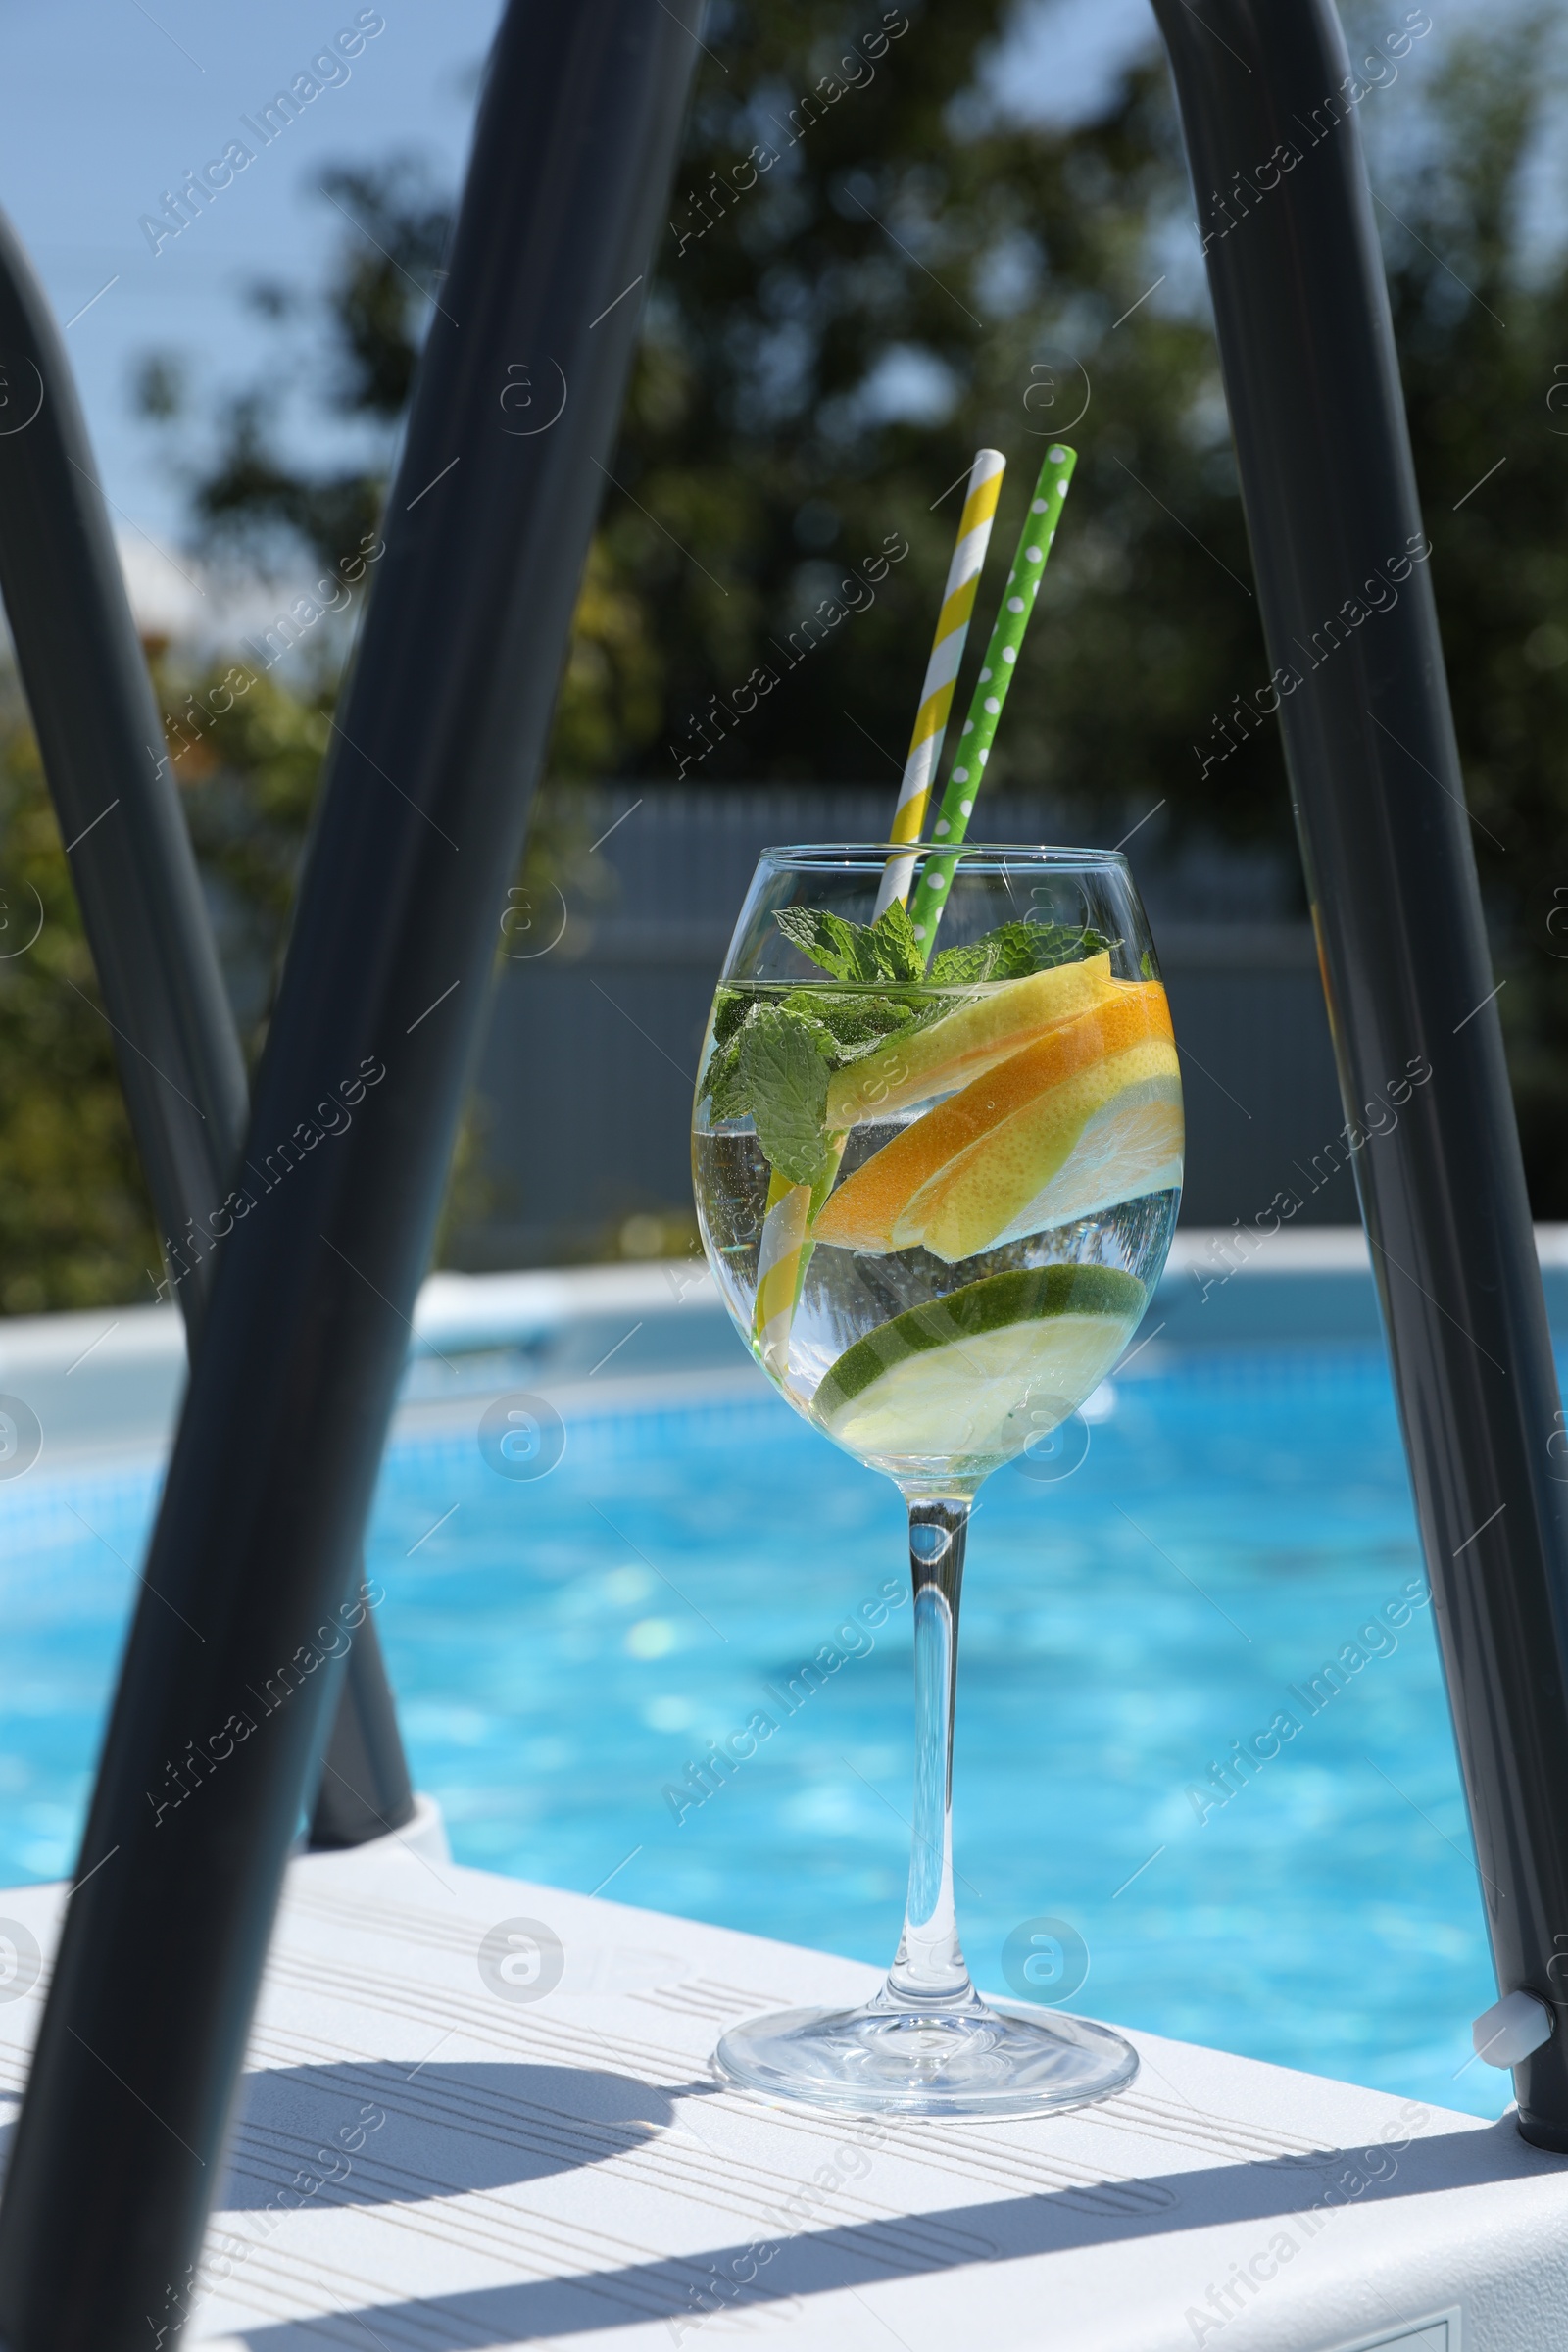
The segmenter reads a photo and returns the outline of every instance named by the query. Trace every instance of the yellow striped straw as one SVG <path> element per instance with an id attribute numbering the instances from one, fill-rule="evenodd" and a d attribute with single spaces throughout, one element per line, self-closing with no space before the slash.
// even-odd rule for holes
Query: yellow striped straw
<path id="1" fill-rule="evenodd" d="M 981 449 L 973 462 L 945 591 L 889 839 L 896 843 L 919 841 L 944 739 L 1006 463 L 1000 451 Z M 893 901 L 906 899 L 914 869 L 914 857 L 888 859 L 874 912 L 879 917 Z"/>
<path id="2" fill-rule="evenodd" d="M 792 1185 L 773 1170 L 760 1250 L 759 1280 L 754 1314 L 754 1334 L 762 1364 L 782 1382 L 789 1369 L 789 1341 L 803 1269 L 802 1263 L 811 1193 L 810 1185 Z"/>
<path id="3" fill-rule="evenodd" d="M 983 448 L 973 462 L 890 838 L 895 843 L 919 841 L 952 704 L 1005 466 L 1003 454 Z M 763 1364 L 782 1382 L 786 1376 L 794 1313 L 810 1250 L 808 1234 L 813 1188 L 793 1184 L 773 1171 L 760 1246 L 758 1288 L 753 1318 L 753 1342 Z M 888 860 L 874 911 L 879 917 L 894 899 L 906 899 L 916 862 L 913 856 Z M 820 1188 L 825 1198 L 842 1153 L 844 1139 L 840 1138 Z"/>

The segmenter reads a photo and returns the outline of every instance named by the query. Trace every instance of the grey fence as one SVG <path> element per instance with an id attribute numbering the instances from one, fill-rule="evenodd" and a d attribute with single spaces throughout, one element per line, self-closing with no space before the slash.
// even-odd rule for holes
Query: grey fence
<path id="1" fill-rule="evenodd" d="M 691 1215 L 688 1135 L 695 1070 L 718 967 L 760 848 L 785 841 L 880 839 L 888 821 L 890 795 L 858 789 L 753 787 L 583 793 L 571 805 L 585 843 L 606 832 L 592 893 L 541 891 L 513 918 L 477 1079 L 478 1212 L 459 1223 L 448 1243 L 448 1262 L 477 1270 L 562 1262 L 654 1250 L 661 1227 L 673 1236 Z M 1177 858 L 1142 835 L 1127 845 L 1151 913 L 1183 1060 L 1190 1136 L 1183 1222 L 1209 1226 L 1270 1217 L 1277 1193 L 1294 1197 L 1296 1222 L 1349 1222 L 1356 1214 L 1350 1176 L 1334 1147 L 1342 1119 L 1310 924 L 1291 910 L 1291 876 L 1271 861 L 1199 847 Z M 1059 839 L 1041 801 L 998 799 L 987 810 L 986 838 L 1004 841 Z"/>

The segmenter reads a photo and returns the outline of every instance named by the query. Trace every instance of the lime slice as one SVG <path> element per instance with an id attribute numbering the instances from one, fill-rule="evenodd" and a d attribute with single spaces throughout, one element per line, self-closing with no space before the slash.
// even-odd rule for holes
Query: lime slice
<path id="1" fill-rule="evenodd" d="M 847 1349 L 825 1375 L 812 1399 L 812 1414 L 835 1441 L 862 1458 L 892 1463 L 910 1459 L 1000 1462 L 1065 1417 L 1097 1387 L 1114 1362 L 1145 1310 L 1145 1287 L 1125 1271 L 1095 1265 L 1059 1265 L 989 1276 L 884 1323 Z"/>

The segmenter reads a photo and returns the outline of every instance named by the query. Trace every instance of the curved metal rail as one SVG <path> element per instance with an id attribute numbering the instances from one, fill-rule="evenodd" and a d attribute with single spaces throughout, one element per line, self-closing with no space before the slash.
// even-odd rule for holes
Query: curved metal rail
<path id="1" fill-rule="evenodd" d="M 117 1065 L 195 1362 L 212 1283 L 216 1246 L 212 1234 L 239 1174 L 248 1104 L 244 1066 L 161 722 L 127 600 L 67 353 L 29 261 L 8 220 L 0 214 L 0 588 L 115 1046 Z M 312 1843 L 334 1847 L 362 1842 L 411 1819 L 414 1797 L 373 1620 L 368 1616 L 333 1680 L 341 1686 L 315 1803 Z"/>
<path id="2" fill-rule="evenodd" d="M 571 615 L 639 326 L 641 287 L 671 169 L 696 42 L 662 0 L 511 0 L 489 63 L 469 171 L 389 508 L 382 569 L 343 698 L 277 1005 L 256 1084 L 245 1157 L 258 1168 L 332 1100 L 347 1115 L 270 1185 L 225 1243 L 145 1572 L 0 2210 L 0 2332 L 17 2352 L 143 2352 L 153 2313 L 176 2332 L 213 2194 L 282 1874 L 318 1738 L 324 1660 L 337 1642 L 347 1559 L 365 1525 L 486 995 L 502 907 L 545 749 Z M 561 378 L 567 393 L 550 430 L 519 436 L 512 410 L 518 366 Z"/>
<path id="3" fill-rule="evenodd" d="M 1424 534 L 1357 117 L 1357 84 L 1331 0 L 1153 0 L 1176 86 L 1206 260 L 1269 661 L 1283 689 L 1280 718 L 1365 1223 L 1385 1323 L 1500 1990 L 1528 1989 L 1552 2009 L 1553 2036 L 1515 2070 L 1520 2131 L 1538 2144 L 1568 2152 L 1568 2005 L 1553 1971 L 1568 1934 L 1568 1453 L 1506 1069 L 1429 570 L 1445 553 Z"/>

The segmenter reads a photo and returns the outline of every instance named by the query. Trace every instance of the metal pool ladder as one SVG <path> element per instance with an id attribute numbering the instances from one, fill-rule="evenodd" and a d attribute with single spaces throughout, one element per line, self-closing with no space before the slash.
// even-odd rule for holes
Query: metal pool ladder
<path id="1" fill-rule="evenodd" d="M 73 827 L 118 797 L 131 856 L 113 867 L 78 843 L 75 869 L 110 1011 L 124 1013 L 126 1090 L 160 1214 L 172 1238 L 346 1081 L 366 1078 L 350 1129 L 301 1158 L 222 1241 L 0 2209 L 0 2334 L 13 2352 L 121 2352 L 198 2255 L 286 1857 L 325 1731 L 324 1674 L 265 1712 L 244 1697 L 303 1654 L 347 1599 L 485 995 L 492 941 L 543 753 L 572 608 L 638 329 L 638 303 L 672 165 L 696 40 L 662 0 L 510 1 L 491 57 L 466 183 L 385 523 L 386 555 L 340 710 L 278 1003 L 248 1109 L 148 696 L 97 504 L 22 436 L 0 442 L 0 571 L 58 804 Z M 1522 2132 L 1568 2152 L 1564 2009 L 1553 1968 L 1568 1926 L 1567 1459 L 1446 686 L 1424 538 L 1345 43 L 1330 0 L 1156 0 L 1188 142 L 1270 664 L 1295 679 L 1279 710 L 1348 1117 L 1419 1067 L 1396 1126 L 1355 1151 L 1501 1989 L 1530 2003 L 1516 2076 Z M 67 462 L 84 463 L 60 349 L 13 253 L 1 317 L 9 383 L 36 381 Z M 519 438 L 501 402 L 519 366 L 565 387 L 551 428 Z M 208 1759 L 228 1739 L 196 1802 L 160 1816 L 147 1796 L 187 1750 Z M 143 1053 L 187 1073 L 190 1117 L 168 1104 L 136 1063 Z M 1363 625 L 1327 632 L 1374 576 L 1395 592 Z M 109 886 L 134 895 L 133 921 L 103 903 Z M 116 953 L 138 939 L 148 961 L 122 971 Z"/>

